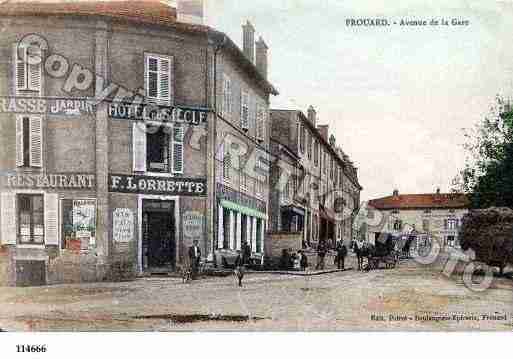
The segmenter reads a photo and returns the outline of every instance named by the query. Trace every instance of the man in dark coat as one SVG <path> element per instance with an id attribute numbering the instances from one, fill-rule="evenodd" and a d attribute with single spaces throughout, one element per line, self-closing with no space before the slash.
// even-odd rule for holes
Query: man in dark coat
<path id="1" fill-rule="evenodd" d="M 242 264 L 244 265 L 248 265 L 250 264 L 251 256 L 251 248 L 247 241 L 244 241 L 242 244 Z"/>
<path id="2" fill-rule="evenodd" d="M 347 255 L 347 249 L 341 240 L 337 242 L 336 252 L 337 250 L 337 265 L 338 269 L 345 269 L 345 258 Z"/>
<path id="3" fill-rule="evenodd" d="M 318 255 L 316 269 L 319 269 L 324 270 L 325 266 L 325 257 L 327 253 L 327 249 L 326 245 L 324 241 L 320 241 L 318 245 L 317 251 Z"/>
<path id="4" fill-rule="evenodd" d="M 194 240 L 193 242 L 193 246 L 189 247 L 188 255 L 189 255 L 190 262 L 192 275 L 192 279 L 196 279 L 198 272 L 199 267 L 201 258 L 201 251 L 198 244 L 198 240 Z"/>

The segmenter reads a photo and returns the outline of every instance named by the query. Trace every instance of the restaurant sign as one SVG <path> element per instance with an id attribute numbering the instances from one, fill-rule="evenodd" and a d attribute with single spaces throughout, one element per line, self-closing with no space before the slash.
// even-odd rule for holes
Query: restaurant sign
<path id="1" fill-rule="evenodd" d="M 132 175 L 121 175 L 113 174 L 109 176 L 109 192 L 141 194 L 168 195 L 181 196 L 192 196 L 199 197 L 206 196 L 207 192 L 207 180 L 203 178 L 160 177 Z"/>
<path id="2" fill-rule="evenodd" d="M 12 173 L 0 176 L 0 187 L 16 189 L 68 189 L 72 190 L 77 189 L 95 189 L 95 175 L 87 174 L 21 174 Z"/>

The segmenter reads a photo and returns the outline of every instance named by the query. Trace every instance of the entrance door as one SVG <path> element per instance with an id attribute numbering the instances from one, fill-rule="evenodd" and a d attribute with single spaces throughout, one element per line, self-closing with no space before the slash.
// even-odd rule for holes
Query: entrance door
<path id="1" fill-rule="evenodd" d="M 165 268 L 170 269 L 175 267 L 176 253 L 175 225 L 174 214 L 174 202 L 158 201 L 145 201 L 143 206 L 143 225 L 144 233 L 143 252 L 146 259 L 146 269 L 153 270 L 157 268 Z"/>

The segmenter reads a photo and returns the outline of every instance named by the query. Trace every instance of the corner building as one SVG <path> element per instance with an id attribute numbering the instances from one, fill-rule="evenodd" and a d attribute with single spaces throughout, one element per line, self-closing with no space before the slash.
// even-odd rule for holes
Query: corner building
<path id="1" fill-rule="evenodd" d="M 278 93 L 266 79 L 267 49 L 263 40 L 256 43 L 258 58 L 251 59 L 227 36 L 204 25 L 180 22 L 176 9 L 160 1 L 147 0 L 104 3 L 50 4 L 33 2 L 1 4 L 0 75 L 0 285 L 40 285 L 58 283 L 129 279 L 139 275 L 171 271 L 187 263 L 187 248 L 198 239 L 205 262 L 219 257 L 218 230 L 219 208 L 232 207 L 242 198 L 239 187 L 221 187 L 215 153 L 224 132 L 235 131 L 242 141 L 264 149 L 267 144 L 269 96 Z M 262 197 L 257 225 L 265 234 L 267 201 Z M 246 130 L 241 130 L 241 98 L 249 98 L 246 106 L 250 115 Z M 20 43 L 28 34 L 35 34 L 39 40 Z M 266 173 L 257 186 L 266 194 Z M 222 249 L 231 250 L 238 246 L 234 240 Z M 39 63 L 29 61 L 32 56 L 41 56 Z M 253 252 L 264 251 L 255 244 Z"/>

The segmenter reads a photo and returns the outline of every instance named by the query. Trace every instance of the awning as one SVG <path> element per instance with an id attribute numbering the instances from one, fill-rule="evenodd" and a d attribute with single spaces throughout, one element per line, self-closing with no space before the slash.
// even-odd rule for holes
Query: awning
<path id="1" fill-rule="evenodd" d="M 234 210 L 234 211 L 239 212 L 248 216 L 262 219 L 267 220 L 267 215 L 254 209 L 249 208 L 227 200 L 222 200 L 221 199 L 220 204 L 223 208 Z"/>
<path id="2" fill-rule="evenodd" d="M 306 212 L 305 211 L 303 208 L 292 205 L 287 205 L 289 206 L 284 206 L 282 207 L 282 211 L 289 212 L 291 212 L 297 215 L 303 216 L 304 217 Z"/>

